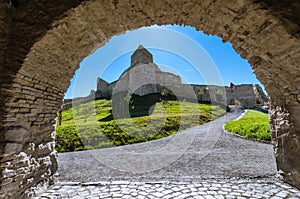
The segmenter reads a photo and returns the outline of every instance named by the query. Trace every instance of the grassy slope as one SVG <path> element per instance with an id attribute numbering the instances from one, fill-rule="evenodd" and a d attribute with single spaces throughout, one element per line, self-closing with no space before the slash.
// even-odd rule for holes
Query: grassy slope
<path id="1" fill-rule="evenodd" d="M 156 103 L 153 112 L 150 116 L 143 116 L 131 118 L 127 118 L 118 120 L 109 120 L 106 118 L 111 118 L 111 100 L 97 100 L 67 110 L 62 113 L 62 126 L 57 126 L 56 133 L 56 147 L 57 151 L 62 152 L 109 147 L 115 145 L 117 146 L 148 141 L 168 136 L 184 129 L 208 122 L 224 114 L 224 110 L 216 106 L 192 103 L 187 102 L 169 101 L 164 105 L 160 102 Z"/>
<path id="2" fill-rule="evenodd" d="M 249 110 L 243 118 L 237 121 L 230 121 L 225 124 L 225 128 L 226 130 L 246 137 L 247 138 L 251 138 L 270 141 L 271 139 L 270 132 L 270 128 L 268 118 L 268 114 L 262 113 L 258 111 L 253 110 Z"/>

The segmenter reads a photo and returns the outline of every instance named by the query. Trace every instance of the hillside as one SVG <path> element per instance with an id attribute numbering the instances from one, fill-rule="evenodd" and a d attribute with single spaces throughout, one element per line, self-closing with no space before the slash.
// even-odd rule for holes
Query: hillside
<path id="1" fill-rule="evenodd" d="M 92 149 L 124 145 L 148 141 L 165 137 L 191 127 L 205 123 L 223 115 L 225 111 L 217 106 L 205 104 L 200 104 L 188 102 L 182 102 L 174 100 L 168 100 L 161 102 L 155 102 L 157 97 L 146 97 L 148 99 L 138 98 L 129 99 L 136 103 L 131 103 L 130 110 L 131 118 L 126 118 L 113 120 L 111 100 L 98 100 L 89 102 L 69 109 L 62 112 L 62 116 L 61 125 L 56 127 L 56 150 L 59 152 L 65 152 Z"/>

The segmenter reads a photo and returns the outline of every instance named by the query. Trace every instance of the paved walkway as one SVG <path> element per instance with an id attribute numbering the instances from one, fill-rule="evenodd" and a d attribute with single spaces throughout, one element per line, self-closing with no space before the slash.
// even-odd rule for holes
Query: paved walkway
<path id="1" fill-rule="evenodd" d="M 275 178 L 276 168 L 272 145 L 248 140 L 223 132 L 222 127 L 225 121 L 237 118 L 240 113 L 233 113 L 207 124 L 190 129 L 162 139 L 144 143 L 104 149 L 59 154 L 59 165 L 60 183 L 52 187 L 45 193 L 38 198 L 273 198 L 300 198 L 299 190 L 293 188 Z"/>
<path id="2" fill-rule="evenodd" d="M 176 198 L 180 199 L 187 198 L 210 199 L 216 198 L 219 199 L 231 199 L 236 198 L 240 199 L 247 198 L 260 198 L 283 199 L 283 198 L 296 199 L 300 199 L 300 192 L 290 186 L 275 179 L 271 179 L 251 179 L 229 180 L 209 180 L 185 182 L 138 182 L 120 181 L 104 182 L 80 184 L 81 183 L 64 183 L 54 186 L 45 193 L 35 199 L 43 199 L 48 198 L 53 199 L 68 198 L 79 199 L 88 198 L 92 199 L 105 198 L 122 198 L 126 199 L 133 198 L 141 198 L 139 199 L 147 198 L 151 199 L 162 198 L 166 199 L 171 198 Z"/>

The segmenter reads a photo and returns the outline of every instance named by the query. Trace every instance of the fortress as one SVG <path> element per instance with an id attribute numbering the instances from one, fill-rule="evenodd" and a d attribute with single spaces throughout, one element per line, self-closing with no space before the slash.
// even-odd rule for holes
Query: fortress
<path id="1" fill-rule="evenodd" d="M 112 95 L 117 95 L 121 93 L 128 93 L 142 96 L 153 93 L 161 93 L 166 92 L 171 93 L 176 96 L 180 100 L 196 99 L 200 102 L 224 104 L 225 105 L 238 105 L 247 108 L 252 108 L 259 104 L 263 104 L 268 101 L 267 97 L 260 86 L 256 84 L 249 84 L 237 85 L 229 87 L 225 86 L 205 85 L 187 84 L 183 84 L 180 77 L 171 73 L 161 71 L 157 65 L 153 61 L 153 57 L 151 53 L 141 45 L 140 45 L 131 56 L 131 66 L 123 72 L 118 80 L 111 83 L 109 83 L 98 77 L 97 84 L 97 91 L 92 90 L 89 96 L 80 100 L 81 102 L 96 99 L 111 99 Z"/>

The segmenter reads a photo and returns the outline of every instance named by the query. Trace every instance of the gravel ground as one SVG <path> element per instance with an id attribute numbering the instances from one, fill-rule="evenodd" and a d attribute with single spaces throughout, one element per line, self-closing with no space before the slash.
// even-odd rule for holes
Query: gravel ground
<path id="1" fill-rule="evenodd" d="M 272 145 L 248 140 L 223 132 L 222 128 L 225 121 L 231 120 L 237 118 L 242 112 L 234 112 L 222 117 L 207 124 L 189 129 L 163 139 L 143 143 L 111 148 L 86 151 L 67 153 L 62 153 L 58 155 L 59 165 L 58 173 L 60 182 L 68 181 L 77 182 L 91 182 L 107 180 L 173 180 L 214 179 L 237 178 L 250 178 L 276 176 L 276 165 Z"/>

